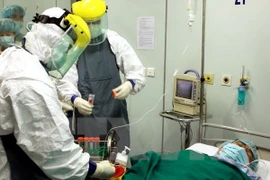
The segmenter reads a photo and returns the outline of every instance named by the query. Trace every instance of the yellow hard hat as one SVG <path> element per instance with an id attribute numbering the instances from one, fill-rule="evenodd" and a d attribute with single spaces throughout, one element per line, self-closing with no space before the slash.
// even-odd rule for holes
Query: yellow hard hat
<path id="1" fill-rule="evenodd" d="M 106 2 L 103 0 L 83 0 L 76 2 L 72 4 L 72 10 L 74 14 L 81 17 L 85 20 L 88 21 L 100 19 L 106 12 L 107 7 L 106 6 Z"/>

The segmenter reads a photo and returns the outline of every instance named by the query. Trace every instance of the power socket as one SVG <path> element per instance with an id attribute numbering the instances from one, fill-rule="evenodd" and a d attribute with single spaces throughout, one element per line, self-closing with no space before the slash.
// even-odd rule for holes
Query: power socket
<path id="1" fill-rule="evenodd" d="M 229 74 L 223 74 L 222 76 L 221 85 L 224 86 L 229 86 L 230 88 L 232 81 L 232 76 Z"/>
<path id="2" fill-rule="evenodd" d="M 214 74 L 211 74 L 209 73 L 204 75 L 205 83 L 208 84 L 213 85 L 214 83 Z"/>
<path id="3" fill-rule="evenodd" d="M 151 67 L 147 68 L 146 70 L 146 73 L 147 77 L 153 77 L 154 79 L 155 75 L 155 68 L 151 68 L 153 67 L 149 68 Z"/>

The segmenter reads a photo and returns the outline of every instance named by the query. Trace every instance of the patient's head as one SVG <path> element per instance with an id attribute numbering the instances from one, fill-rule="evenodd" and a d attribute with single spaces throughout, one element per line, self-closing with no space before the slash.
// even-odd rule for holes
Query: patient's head
<path id="1" fill-rule="evenodd" d="M 255 144 L 249 141 L 241 139 L 242 140 L 237 139 L 235 140 L 231 140 L 224 143 L 219 147 L 218 153 L 223 156 L 227 158 L 231 159 L 245 165 L 249 165 L 249 167 L 255 171 L 257 170 L 258 162 L 258 155 L 257 150 Z"/>

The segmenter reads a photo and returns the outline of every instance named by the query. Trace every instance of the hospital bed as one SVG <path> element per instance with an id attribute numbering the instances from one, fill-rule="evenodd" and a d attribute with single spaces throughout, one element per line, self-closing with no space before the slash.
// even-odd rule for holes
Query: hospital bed
<path id="1" fill-rule="evenodd" d="M 206 154 L 210 156 L 211 156 L 215 155 L 218 149 L 218 148 L 214 146 L 208 145 L 201 143 L 196 143 L 193 145 L 186 149 L 188 150 L 192 150 L 196 152 Z M 270 180 L 270 161 L 264 160 L 260 160 L 258 165 L 258 169 L 257 174 L 261 176 L 262 180 Z"/>
<path id="2" fill-rule="evenodd" d="M 211 156 L 215 154 L 216 153 L 218 148 L 217 148 L 220 144 L 229 139 L 207 138 L 207 134 L 208 130 L 212 128 L 222 130 L 229 131 L 234 133 L 243 134 L 247 134 L 250 138 L 254 138 L 254 137 L 258 138 L 262 138 L 267 140 L 267 142 L 270 142 L 270 134 L 261 133 L 259 132 L 249 131 L 233 127 L 221 125 L 219 124 L 210 123 L 204 122 L 206 123 L 201 123 L 201 126 L 202 130 L 200 135 L 201 141 L 203 143 L 196 143 L 188 148 L 187 149 L 206 154 Z M 257 174 L 261 176 L 263 180 L 270 180 L 270 159 L 266 160 L 261 158 L 258 165 L 258 169 Z M 270 152 L 269 148 L 262 145 L 260 145 L 255 142 L 252 143 L 255 143 L 259 152 L 259 157 L 260 155 L 260 150 L 267 152 L 269 157 Z"/>
<path id="3" fill-rule="evenodd" d="M 256 132 L 248 131 L 232 127 L 222 125 L 206 123 L 202 123 L 202 130 L 200 139 L 202 143 L 196 143 L 185 149 L 188 151 L 182 151 L 176 152 L 166 155 L 161 154 L 153 152 L 149 152 L 134 157 L 131 160 L 132 168 L 131 166 L 132 171 L 127 173 L 124 177 L 128 180 L 140 179 L 144 178 L 151 180 L 154 178 L 166 177 L 170 175 L 175 179 L 180 176 L 186 178 L 190 176 L 194 177 L 194 176 L 198 175 L 195 179 L 201 178 L 208 179 L 205 175 L 206 173 L 210 179 L 219 179 L 226 176 L 227 179 L 243 179 L 240 177 L 247 176 L 240 173 L 244 173 L 234 166 L 230 166 L 230 168 L 227 168 L 222 161 L 220 161 L 214 164 L 210 164 L 214 161 L 211 160 L 216 153 L 219 145 L 229 139 L 206 138 L 206 127 L 216 128 L 231 131 L 235 133 L 249 134 L 249 140 L 252 135 L 258 138 L 266 138 L 270 141 L 270 135 Z M 258 165 L 258 169 L 256 173 L 264 180 L 270 180 L 270 161 L 268 160 L 260 159 Z M 257 144 L 256 145 L 259 151 L 261 149 L 270 152 L 270 148 L 264 147 Z M 200 156 L 193 153 L 201 154 Z M 171 169 L 173 167 L 178 167 L 176 168 Z M 224 135 L 221 132 L 220 135 Z M 234 138 L 239 138 L 238 134 L 237 137 Z M 136 163 L 132 163 L 133 160 Z"/>

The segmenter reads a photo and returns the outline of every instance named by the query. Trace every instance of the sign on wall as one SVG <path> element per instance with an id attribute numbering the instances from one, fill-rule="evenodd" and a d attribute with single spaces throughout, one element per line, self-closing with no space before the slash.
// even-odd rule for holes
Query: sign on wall
<path id="1" fill-rule="evenodd" d="M 155 25 L 155 17 L 153 16 L 148 16 L 146 17 L 138 17 L 137 20 L 137 49 L 154 49 L 154 43 Z"/>
<path id="2" fill-rule="evenodd" d="M 247 0 L 235 0 L 235 5 L 245 5 L 246 1 Z"/>

